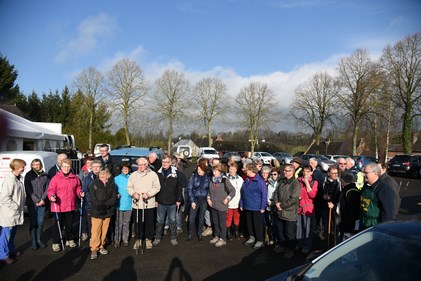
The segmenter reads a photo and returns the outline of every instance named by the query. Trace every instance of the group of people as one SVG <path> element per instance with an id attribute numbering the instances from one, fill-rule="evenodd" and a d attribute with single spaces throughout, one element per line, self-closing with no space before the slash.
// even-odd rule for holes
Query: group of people
<path id="1" fill-rule="evenodd" d="M 101 157 L 86 157 L 86 162 L 79 175 L 73 173 L 71 162 L 63 153 L 58 156 L 57 165 L 45 172 L 39 159 L 33 159 L 30 170 L 22 181 L 20 178 L 26 164 L 23 160 L 15 159 L 10 162 L 11 172 L 6 178 L 0 193 L 0 260 L 8 264 L 12 263 L 20 253 L 15 249 L 13 242 L 17 227 L 23 223 L 23 206 L 28 205 L 31 245 L 34 250 L 48 246 L 42 239 L 45 212 L 48 205 L 53 216 L 52 250 L 57 252 L 67 247 L 77 247 L 76 239 L 89 241 L 92 259 L 108 254 L 107 243 L 113 242 L 116 248 L 123 246 L 128 247 L 131 236 L 135 236 L 134 249 L 151 249 L 160 244 L 165 232 L 169 230 L 169 241 L 174 248 L 179 245 L 178 234 L 182 229 L 182 209 L 187 223 L 187 244 L 191 243 L 196 233 L 199 242 L 203 242 L 203 237 L 212 234 L 211 243 L 218 247 L 226 245 L 229 240 L 245 237 L 244 245 L 258 249 L 266 245 L 273 245 L 275 252 L 282 253 L 284 258 L 292 258 L 298 249 L 305 254 L 311 250 L 314 236 L 317 231 L 328 247 L 372 225 L 395 218 L 399 205 L 398 187 L 395 181 L 385 173 L 385 168 L 375 163 L 367 164 L 362 171 L 355 170 L 352 158 L 338 159 L 336 166 L 329 167 L 326 175 L 319 170 L 317 159 L 312 158 L 304 166 L 300 158 L 295 157 L 291 164 L 281 166 L 276 162 L 269 166 L 263 166 L 261 162 L 243 158 L 241 164 L 228 159 L 227 163 L 221 163 L 219 159 L 199 159 L 192 175 L 186 175 L 185 170 L 191 163 L 178 154 L 172 156 L 166 155 L 160 160 L 153 151 L 149 156 L 136 159 L 137 170 L 133 172 L 130 163 L 123 163 L 117 168 L 108 152 L 108 145 L 100 148 Z M 73 224 L 78 210 L 80 215 L 79 236 L 73 230 Z"/>

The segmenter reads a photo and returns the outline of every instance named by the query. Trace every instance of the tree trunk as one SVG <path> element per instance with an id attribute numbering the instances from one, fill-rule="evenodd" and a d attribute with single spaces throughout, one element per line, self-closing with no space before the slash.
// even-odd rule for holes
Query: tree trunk
<path id="1" fill-rule="evenodd" d="M 211 126 L 211 122 L 208 121 L 207 123 L 208 129 L 208 146 L 211 147 L 212 147 L 213 142 L 212 138 L 212 134 L 211 130 L 212 130 Z"/>
<path id="2" fill-rule="evenodd" d="M 356 121 L 353 128 L 352 146 L 352 156 L 357 155 L 357 144 L 358 136 L 359 126 L 358 121 Z"/>
<path id="3" fill-rule="evenodd" d="M 93 152 L 92 135 L 93 134 L 92 130 L 93 132 L 93 114 L 95 113 L 91 112 L 90 114 L 89 121 L 89 128 L 88 139 L 89 147 L 92 154 Z"/>
<path id="4" fill-rule="evenodd" d="M 172 137 L 173 125 L 173 120 L 171 116 L 169 119 L 168 139 L 168 147 L 167 154 L 169 154 L 170 156 L 171 152 Z"/>
<path id="5" fill-rule="evenodd" d="M 374 141 L 375 147 L 375 155 L 378 160 L 379 158 L 379 151 L 378 134 L 378 125 L 377 127 L 378 118 L 376 117 L 374 117 L 373 124 Z"/>
<path id="6" fill-rule="evenodd" d="M 392 119 L 392 101 L 390 98 L 390 102 L 388 106 L 387 124 L 386 131 L 386 135 L 385 152 L 385 158 L 384 163 L 387 164 L 388 158 L 388 151 L 390 139 L 391 117 Z"/>
<path id="7" fill-rule="evenodd" d="M 317 132 L 315 135 L 316 145 L 316 154 L 320 154 L 320 146 L 321 132 Z"/>
<path id="8" fill-rule="evenodd" d="M 404 154 L 411 154 L 412 152 L 412 124 L 411 111 L 411 107 L 407 106 L 405 110 L 403 121 L 403 131 L 402 138 L 403 150 Z"/>
<path id="9" fill-rule="evenodd" d="M 128 123 L 127 114 L 124 119 L 125 119 L 124 121 L 124 125 L 126 140 L 126 144 L 128 145 L 132 144 L 130 142 L 129 130 L 128 127 Z"/>

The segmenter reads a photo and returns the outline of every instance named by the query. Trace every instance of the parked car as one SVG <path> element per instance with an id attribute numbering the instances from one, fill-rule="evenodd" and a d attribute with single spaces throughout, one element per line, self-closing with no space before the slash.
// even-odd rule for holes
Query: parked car
<path id="1" fill-rule="evenodd" d="M 352 156 L 355 162 L 355 168 L 361 171 L 363 167 L 364 166 L 369 163 L 373 162 L 378 163 L 378 159 L 376 157 L 368 156 L 364 156 L 360 155 L 362 156 Z"/>
<path id="2" fill-rule="evenodd" d="M 328 168 L 331 166 L 335 166 L 337 165 L 335 161 L 329 160 L 326 156 L 322 155 L 314 154 L 303 154 L 302 156 L 301 154 L 301 159 L 307 161 L 307 163 L 310 158 L 316 158 L 318 161 L 318 165 L 321 169 L 323 172 L 327 172 Z"/>
<path id="3" fill-rule="evenodd" d="M 388 173 L 392 175 L 397 174 L 407 175 L 416 178 L 420 177 L 421 169 L 421 155 L 395 155 L 388 163 Z"/>
<path id="4" fill-rule="evenodd" d="M 241 162 L 241 156 L 238 152 L 230 151 L 225 153 L 224 153 L 221 158 L 221 163 L 227 163 L 229 157 L 233 157 L 233 160 L 236 162 Z"/>
<path id="5" fill-rule="evenodd" d="M 143 147 L 131 147 L 129 148 L 115 149 L 109 152 L 112 157 L 113 163 L 119 168 L 122 163 L 129 163 L 133 171 L 136 171 L 138 167 L 136 163 L 136 160 L 141 157 L 148 157 L 149 153 L 153 151 L 157 154 L 157 158 L 162 159 L 164 155 L 163 150 L 157 147 L 149 147 L 151 148 Z"/>
<path id="6" fill-rule="evenodd" d="M 347 158 L 351 156 L 343 155 L 325 155 L 328 159 L 336 162 L 338 158 Z"/>
<path id="7" fill-rule="evenodd" d="M 199 152 L 198 154 L 199 158 L 203 158 L 210 159 L 219 158 L 219 155 L 217 151 L 212 147 L 201 147 L 199 148 Z"/>
<path id="8" fill-rule="evenodd" d="M 259 160 L 261 161 L 263 165 L 270 165 L 271 161 L 277 159 L 269 153 L 267 152 L 254 152 L 252 157 L 250 157 L 254 160 Z"/>
<path id="9" fill-rule="evenodd" d="M 266 281 L 307 280 L 336 280 L 350 281 L 371 280 L 416 280 L 421 272 L 421 228 L 421 222 L 417 221 L 408 221 L 406 222 L 393 222 L 380 224 L 366 230 L 342 242 L 335 247 L 311 261 L 300 266 L 270 278 Z"/>
<path id="10" fill-rule="evenodd" d="M 290 164 L 293 159 L 293 156 L 290 154 L 286 152 L 276 152 L 272 154 L 279 162 L 281 165 Z"/>

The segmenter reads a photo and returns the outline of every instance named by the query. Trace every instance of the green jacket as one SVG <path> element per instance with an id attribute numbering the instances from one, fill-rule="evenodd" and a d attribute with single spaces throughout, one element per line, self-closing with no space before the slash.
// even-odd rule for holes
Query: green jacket
<path id="1" fill-rule="evenodd" d="M 297 179 L 294 177 L 288 180 L 286 179 L 280 181 L 280 183 L 275 191 L 274 196 L 275 204 L 279 202 L 281 209 L 277 211 L 279 218 L 284 220 L 291 221 L 296 221 L 299 204 L 299 200 L 301 188 L 299 183 Z"/>

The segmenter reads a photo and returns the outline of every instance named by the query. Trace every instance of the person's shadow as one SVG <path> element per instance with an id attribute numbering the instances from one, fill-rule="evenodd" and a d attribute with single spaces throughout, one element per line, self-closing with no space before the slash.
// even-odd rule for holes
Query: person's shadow
<path id="1" fill-rule="evenodd" d="M 34 277 L 33 281 L 42 281 L 47 280 L 51 281 L 58 280 L 65 280 L 69 278 L 73 275 L 80 271 L 80 270 L 87 259 L 90 253 L 89 249 L 74 248 L 64 253 L 64 256 L 58 258 L 45 267 L 41 272 Z"/>
<path id="2" fill-rule="evenodd" d="M 104 278 L 103 281 L 107 281 L 122 280 L 122 278 L 126 281 L 136 281 L 137 277 L 136 273 L 134 269 L 134 258 L 131 256 L 127 256 L 122 262 L 120 268 L 113 271 Z"/>
<path id="3" fill-rule="evenodd" d="M 184 281 L 192 281 L 192 279 L 190 275 L 185 269 L 180 259 L 176 257 L 174 257 L 171 262 L 169 270 L 164 280 L 167 281 L 177 280 Z M 178 279 L 173 278 L 174 270 L 179 269 Z"/>

